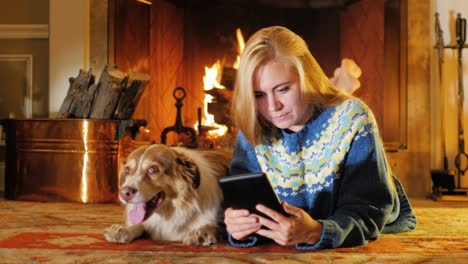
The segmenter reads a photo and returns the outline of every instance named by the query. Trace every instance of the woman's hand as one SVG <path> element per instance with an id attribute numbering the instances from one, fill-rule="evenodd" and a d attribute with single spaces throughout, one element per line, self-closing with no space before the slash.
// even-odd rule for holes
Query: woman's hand
<path id="1" fill-rule="evenodd" d="M 258 220 L 260 224 L 268 228 L 269 229 L 259 229 L 256 233 L 260 235 L 271 239 L 281 245 L 295 245 L 301 243 L 316 244 L 319 240 L 322 233 L 322 225 L 308 214 L 300 208 L 292 206 L 284 202 L 282 203 L 283 207 L 290 216 L 286 217 L 279 213 L 263 205 L 257 205 L 256 209 L 259 211 L 272 218 L 272 220 L 258 216 Z"/>
<path id="2" fill-rule="evenodd" d="M 252 214 L 250 214 L 248 210 L 243 209 L 239 210 L 235 210 L 229 207 L 224 214 L 224 221 L 226 225 L 227 230 L 235 240 L 241 240 L 254 233 L 260 230 L 261 226 L 262 226 L 259 222 L 259 216 Z"/>

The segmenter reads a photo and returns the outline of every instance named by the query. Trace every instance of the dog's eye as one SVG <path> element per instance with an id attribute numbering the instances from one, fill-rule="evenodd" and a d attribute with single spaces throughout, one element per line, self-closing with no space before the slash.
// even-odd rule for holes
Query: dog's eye
<path id="1" fill-rule="evenodd" d="M 155 166 L 151 166 L 148 170 L 148 174 L 151 174 L 149 175 L 155 174 L 159 172 L 159 169 Z"/>

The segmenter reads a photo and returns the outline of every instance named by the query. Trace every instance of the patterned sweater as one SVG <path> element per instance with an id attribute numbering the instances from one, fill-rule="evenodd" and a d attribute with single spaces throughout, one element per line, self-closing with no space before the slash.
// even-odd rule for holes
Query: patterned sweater
<path id="1" fill-rule="evenodd" d="M 310 121 L 299 132 L 293 133 L 282 130 L 278 135 L 255 147 L 249 144 L 243 134 L 239 132 L 231 165 L 231 174 L 250 172 L 265 172 L 280 199 L 294 206 L 301 208 L 322 224 L 323 230 L 320 240 L 315 244 L 296 244 L 297 249 L 322 249 L 362 245 L 371 240 L 376 240 L 381 232 L 401 232 L 415 229 L 416 222 L 411 207 L 402 187 L 397 179 L 389 176 L 385 154 L 375 119 L 370 109 L 359 100 L 350 99 L 337 106 L 327 108 Z M 245 247 L 254 245 L 259 242 L 259 237 L 255 235 L 246 240 L 238 241 L 229 236 L 229 240 L 232 245 Z"/>

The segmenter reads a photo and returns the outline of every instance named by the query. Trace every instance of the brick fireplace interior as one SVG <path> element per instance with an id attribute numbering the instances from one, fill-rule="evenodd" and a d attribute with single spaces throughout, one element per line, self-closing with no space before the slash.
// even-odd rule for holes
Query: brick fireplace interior
<path id="1" fill-rule="evenodd" d="M 162 130 L 175 124 L 176 110 L 173 92 L 176 87 L 184 87 L 187 93 L 183 102 L 182 117 L 184 126 L 192 126 L 198 122 L 197 109 L 203 106 L 204 91 L 203 86 L 204 66 L 210 66 L 219 58 L 227 66 L 231 65 L 237 55 L 236 28 L 240 28 L 246 41 L 256 30 L 266 26 L 275 25 L 286 26 L 302 36 L 308 43 L 313 54 L 328 76 L 332 76 L 335 68 L 339 66 L 342 58 L 352 58 L 361 67 L 363 74 L 360 79 L 361 87 L 355 94 L 370 106 L 376 116 L 387 149 L 394 150 L 405 147 L 406 141 L 406 35 L 406 16 L 405 12 L 406 0 L 327 0 L 313 1 L 239 0 L 234 1 L 208 0 L 158 0 L 149 5 L 127 0 L 109 0 L 109 62 L 124 71 L 144 72 L 150 74 L 151 80 L 140 101 L 133 118 L 147 120 L 151 137 L 159 144 Z"/>

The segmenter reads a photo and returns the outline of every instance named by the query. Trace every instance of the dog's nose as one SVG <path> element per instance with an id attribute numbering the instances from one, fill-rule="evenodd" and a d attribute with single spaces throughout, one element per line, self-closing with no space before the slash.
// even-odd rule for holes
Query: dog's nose
<path id="1" fill-rule="evenodd" d="M 136 192 L 137 191 L 133 188 L 127 186 L 120 188 L 120 195 L 123 200 L 127 201 L 131 200 Z"/>

